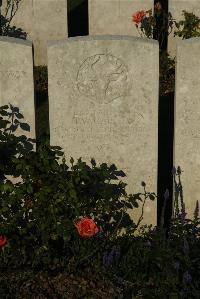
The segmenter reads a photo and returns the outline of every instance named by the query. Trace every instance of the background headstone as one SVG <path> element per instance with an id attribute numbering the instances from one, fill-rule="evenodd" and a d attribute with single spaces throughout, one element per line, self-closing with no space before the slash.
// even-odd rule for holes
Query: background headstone
<path id="1" fill-rule="evenodd" d="M 33 72 L 32 42 L 9 37 L 0 37 L 0 106 L 11 104 L 18 107 L 21 112 L 25 117 L 19 121 L 28 123 L 30 126 L 30 132 L 24 131 L 19 128 L 15 133 L 18 135 L 25 135 L 28 137 L 35 138 L 35 118 L 34 95 Z"/>
<path id="2" fill-rule="evenodd" d="M 200 192 L 200 38 L 194 38 L 183 41 L 179 41 L 177 47 L 176 83 L 175 100 L 176 105 L 175 112 L 175 167 L 180 166 L 183 171 L 181 178 L 183 189 L 184 200 L 186 204 L 186 213 L 188 210 L 188 216 L 193 216 L 196 200 L 199 200 Z"/>
<path id="3" fill-rule="evenodd" d="M 178 22 L 181 20 L 184 20 L 184 16 L 182 12 L 184 9 L 186 12 L 193 13 L 197 16 L 200 17 L 200 1 L 198 0 L 169 0 L 168 8 L 172 15 L 173 19 L 175 19 L 177 23 Z M 182 37 L 174 36 L 174 29 L 170 34 L 168 38 L 168 51 L 171 57 L 172 55 L 172 57 L 176 56 L 176 45 L 179 40 L 182 40 Z"/>
<path id="4" fill-rule="evenodd" d="M 133 193 L 142 192 L 141 182 L 146 181 L 148 191 L 156 192 L 157 178 L 157 147 L 158 111 L 159 50 L 157 41 L 146 39 L 123 36 L 98 36 L 94 37 L 88 37 L 70 38 L 65 41 L 48 42 L 48 72 L 49 96 L 50 144 L 62 146 L 66 156 L 67 164 L 71 156 L 76 159 L 80 158 L 89 163 L 92 157 L 99 163 L 105 162 L 110 164 L 114 163 L 118 168 L 123 170 L 127 173 L 128 191 Z M 156 224 L 156 202 L 151 202 L 146 203 L 144 214 L 145 223 Z M 135 212 L 136 219 L 141 212 L 141 209 Z"/>
<path id="5" fill-rule="evenodd" d="M 154 1 L 152 0 L 92 0 L 88 0 L 89 12 L 89 34 L 92 35 L 110 34 L 113 35 L 123 35 L 140 36 L 137 29 L 132 21 L 132 14 L 138 10 L 142 10 L 146 11 L 154 8 Z"/>
<path id="6" fill-rule="evenodd" d="M 22 28 L 27 34 L 27 39 L 33 41 L 34 51 L 34 65 L 47 65 L 47 46 L 46 44 L 47 40 L 63 39 L 68 36 L 67 13 L 67 0 L 23 0 L 19 2 L 19 8 L 16 13 L 10 25 Z M 4 14 L 6 1 L 3 0 L 2 10 L 2 14 Z"/>

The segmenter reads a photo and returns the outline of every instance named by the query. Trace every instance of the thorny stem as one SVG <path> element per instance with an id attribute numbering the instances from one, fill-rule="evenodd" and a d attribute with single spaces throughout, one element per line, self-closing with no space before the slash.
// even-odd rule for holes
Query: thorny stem
<path id="1" fill-rule="evenodd" d="M 173 214 L 173 218 L 176 218 L 178 216 L 179 212 L 178 202 L 179 192 L 179 186 L 177 182 L 176 181 L 176 172 L 173 176 L 174 186 L 175 187 L 174 194 L 174 203 Z"/>
<path id="2" fill-rule="evenodd" d="M 179 191 L 181 202 L 182 206 L 183 204 L 183 190 L 180 178 L 181 172 L 181 170 L 179 166 L 178 168 L 178 175 L 179 187 Z"/>
<path id="3" fill-rule="evenodd" d="M 141 37 L 143 37 L 143 34 L 139 31 L 138 26 L 136 26 L 137 30 Z"/>
<path id="4" fill-rule="evenodd" d="M 141 216 L 140 216 L 136 225 L 136 229 L 137 228 L 143 219 L 144 210 L 144 206 L 147 198 L 148 197 L 147 194 L 145 186 L 144 187 L 144 194 L 145 198 L 143 203 L 142 208 Z"/>

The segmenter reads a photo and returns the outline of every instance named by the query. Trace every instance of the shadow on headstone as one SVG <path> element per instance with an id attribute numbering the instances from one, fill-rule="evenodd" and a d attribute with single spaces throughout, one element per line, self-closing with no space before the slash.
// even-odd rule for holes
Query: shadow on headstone
<path id="1" fill-rule="evenodd" d="M 11 26 L 7 23 L 9 23 L 9 20 L 4 17 L 5 16 L 0 15 L 0 36 L 7 36 L 17 38 L 24 39 L 24 41 L 27 37 L 27 33 L 22 30 L 21 28 L 17 28 L 16 26 Z"/>
<path id="2" fill-rule="evenodd" d="M 11 13 L 10 17 L 4 16 L 1 14 L 2 0 L 0 0 L 0 36 L 6 36 L 23 39 L 25 40 L 27 37 L 27 33 L 22 30 L 22 28 L 18 28 L 15 26 L 10 26 L 10 24 L 12 20 L 18 9 L 18 4 L 14 12 L 14 5 L 11 9 Z M 7 10 L 9 10 L 10 6 L 9 4 L 7 7 Z"/>

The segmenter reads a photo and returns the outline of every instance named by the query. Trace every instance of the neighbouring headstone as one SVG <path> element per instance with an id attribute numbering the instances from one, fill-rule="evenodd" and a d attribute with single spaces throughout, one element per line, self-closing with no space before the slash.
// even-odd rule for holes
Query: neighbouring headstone
<path id="1" fill-rule="evenodd" d="M 66 160 L 69 164 L 70 157 L 77 159 L 81 156 L 83 160 L 89 163 L 92 157 L 99 163 L 115 164 L 118 168 L 124 170 L 127 174 L 128 192 L 135 193 L 142 191 L 141 182 L 146 181 L 148 191 L 156 192 L 157 184 L 157 142 L 158 120 L 158 92 L 159 70 L 159 50 L 157 41 L 146 39 L 123 36 L 98 36 L 94 37 L 85 37 L 69 38 L 64 41 L 48 42 L 48 71 L 49 97 L 50 141 L 51 145 L 58 145 L 62 147 L 66 155 Z M 156 202 L 146 202 L 144 213 L 144 223 L 156 224 Z M 134 217 L 138 218 L 141 208 L 133 213 Z"/>
<path id="2" fill-rule="evenodd" d="M 32 42 L 19 39 L 8 37 L 0 37 L 0 106 L 7 105 L 10 103 L 18 108 L 25 117 L 19 121 L 28 123 L 30 126 L 30 132 L 24 131 L 19 128 L 15 133 L 18 135 L 25 135 L 31 138 L 35 138 L 35 118 L 34 95 L 33 72 Z"/>
<path id="3" fill-rule="evenodd" d="M 68 34 L 67 13 L 67 0 L 27 0 L 23 0 L 19 2 L 19 7 L 14 17 L 10 24 L 12 26 L 20 27 L 24 31 L 27 33 L 27 39 L 33 41 L 34 51 L 34 65 L 47 65 L 47 40 L 63 39 L 67 38 Z M 3 16 L 5 12 L 6 2 L 7 1 L 3 0 L 2 12 Z"/>
<path id="4" fill-rule="evenodd" d="M 183 189 L 184 200 L 186 204 L 186 213 L 188 210 L 188 216 L 193 216 L 196 200 L 199 200 L 200 194 L 200 129 L 199 125 L 200 121 L 200 38 L 193 38 L 183 41 L 179 41 L 177 47 L 176 83 L 175 102 L 175 165 L 180 166 L 183 171 L 181 178 Z"/>
<path id="5" fill-rule="evenodd" d="M 138 0 L 88 0 L 89 12 L 89 34 L 92 35 L 112 34 L 121 35 L 128 35 L 135 36 L 139 37 L 140 35 L 135 25 L 132 21 L 132 14 L 137 11 L 142 10 L 146 11 L 154 8 L 154 0 L 142 0 L 144 1 Z"/>
<path id="6" fill-rule="evenodd" d="M 180 20 L 184 20 L 184 16 L 182 11 L 184 10 L 190 13 L 194 13 L 196 16 L 200 17 L 200 1 L 198 0 L 188 0 L 190 1 L 182 0 L 169 0 L 169 7 L 168 5 L 169 13 L 170 11 L 174 20 L 175 18 L 176 22 L 179 22 Z M 174 57 L 175 55 L 176 57 L 176 46 L 178 41 L 182 39 L 182 37 L 174 36 L 174 30 L 169 34 L 168 41 L 168 49 L 170 56 Z M 177 30 L 175 27 L 175 31 Z"/>

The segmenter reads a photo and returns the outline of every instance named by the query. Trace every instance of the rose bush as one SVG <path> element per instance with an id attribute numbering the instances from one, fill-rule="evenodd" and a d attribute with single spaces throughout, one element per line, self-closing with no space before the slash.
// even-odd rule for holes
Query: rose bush
<path id="1" fill-rule="evenodd" d="M 0 143 L 0 156 L 4 158 L 0 160 L 0 189 L 1 193 L 0 210 L 0 232 L 10 240 L 4 251 L 4 255 L 0 256 L 4 260 L 2 264 L 5 268 L 18 266 L 22 267 L 27 266 L 45 268 L 61 265 L 75 268 L 86 262 L 88 257 L 94 256 L 97 248 L 103 248 L 104 243 L 114 239 L 123 231 L 135 232 L 137 226 L 127 213 L 127 209 L 131 209 L 139 207 L 137 201 L 156 198 L 150 193 L 127 194 L 125 190 L 126 184 L 117 179 L 125 176 L 124 172 L 118 170 L 114 164 L 109 166 L 105 163 L 97 166 L 95 160 L 91 159 L 91 167 L 80 159 L 75 164 L 73 158 L 70 159 L 71 167 L 67 166 L 63 156 L 61 164 L 57 163 L 58 157 L 63 155 L 59 147 L 50 147 L 46 141 L 37 146 L 36 152 L 32 151 L 35 140 L 26 138 L 26 136 L 16 136 L 12 134 L 19 126 L 23 129 L 30 130 L 29 126 L 21 122 L 22 115 L 17 107 L 10 106 L 10 110 L 6 111 L 9 107 L 5 105 L 0 111 L 0 136 L 3 142 Z M 6 177 L 8 176 L 21 177 L 21 182 L 14 184 Z M 82 218 L 74 227 L 74 219 Z M 3 120 L 4 116 L 12 121 Z M 103 234 L 98 233 L 100 226 Z"/>
<path id="2" fill-rule="evenodd" d="M 118 171 L 115 165 L 108 166 L 104 163 L 97 167 L 95 160 L 91 160 L 91 167 L 79 159 L 76 164 L 72 158 L 70 169 L 65 163 L 64 157 L 61 164 L 57 163 L 56 156 L 63 155 L 59 147 L 50 147 L 45 143 L 38 145 L 36 152 L 32 151 L 29 140 L 24 136 L 15 137 L 12 133 L 19 126 L 28 130 L 24 123 L 20 121 L 21 115 L 18 108 L 10 106 L 12 112 L 6 112 L 6 106 L 0 109 L 0 156 L 4 158 L 0 162 L 0 228 L 2 249 L 0 247 L 0 298 L 26 298 L 31 293 L 34 297 L 79 299 L 84 297 L 97 299 L 130 298 L 166 298 L 166 294 L 171 298 L 200 298 L 199 288 L 200 260 L 199 256 L 200 236 L 199 204 L 197 202 L 193 221 L 187 219 L 181 197 L 181 208 L 175 205 L 177 212 L 172 220 L 168 238 L 164 228 L 142 227 L 135 236 L 135 231 L 139 223 L 135 223 L 129 216 L 127 210 L 138 206 L 138 201 L 145 203 L 146 200 L 155 198 L 155 194 L 146 191 L 146 185 L 142 181 L 143 193 L 127 195 L 124 182 L 118 182 L 118 177 L 125 175 L 122 171 Z M 14 185 L 7 175 L 21 176 L 21 181 Z M 178 175 L 178 184 L 175 188 L 176 193 L 182 190 L 180 184 L 180 171 L 175 171 L 173 175 Z M 11 121 L 2 119 L 7 116 Z M 177 193 L 175 197 L 177 204 Z"/>
<path id="3" fill-rule="evenodd" d="M 187 39 L 193 37 L 200 37 L 200 18 L 193 13 L 189 13 L 184 10 L 182 12 L 184 19 L 177 22 L 172 16 L 171 12 L 166 13 L 162 6 L 160 2 L 157 2 L 154 7 L 154 16 L 151 9 L 146 11 L 142 10 L 133 13 L 132 18 L 132 22 L 135 23 L 136 28 L 141 30 L 139 32 L 141 36 L 144 36 L 148 38 L 153 38 L 153 32 L 155 36 L 154 38 L 160 41 L 162 45 L 165 34 L 169 35 L 172 31 L 174 27 L 174 36 L 182 37 L 182 39 Z M 160 24 L 158 29 L 157 24 L 158 20 Z"/>
<path id="4" fill-rule="evenodd" d="M 162 7 L 160 3 L 156 3 L 154 7 L 154 13 L 153 15 L 152 9 L 145 11 L 143 10 L 135 12 L 132 16 L 132 22 L 135 23 L 136 28 L 141 30 L 139 32 L 141 36 L 144 36 L 148 38 L 153 38 L 153 32 L 156 37 L 156 39 L 161 41 L 161 45 L 162 45 L 164 38 L 165 34 L 170 34 L 172 31 L 173 25 L 175 24 L 175 20 L 172 18 L 172 14 L 170 12 L 166 14 Z M 158 19 L 161 23 L 159 28 L 157 27 L 157 23 Z"/>

